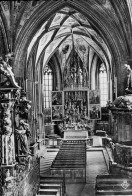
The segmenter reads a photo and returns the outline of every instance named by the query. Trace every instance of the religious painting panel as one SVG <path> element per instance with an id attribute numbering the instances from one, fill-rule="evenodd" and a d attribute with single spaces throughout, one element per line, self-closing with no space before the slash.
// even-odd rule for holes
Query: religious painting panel
<path id="1" fill-rule="evenodd" d="M 83 120 L 88 119 L 88 91 L 86 90 L 87 91 L 83 90 L 85 91 L 77 90 L 79 91 L 64 91 L 64 118 L 67 124 L 68 122 L 73 123 L 77 123 L 82 121 Z"/>
<path id="2" fill-rule="evenodd" d="M 63 112 L 64 114 L 64 109 L 63 108 L 65 107 L 56 105 L 54 106 L 52 106 L 52 121 L 62 121 L 63 119 L 63 115 L 64 117 Z"/>
<path id="3" fill-rule="evenodd" d="M 89 104 L 100 104 L 100 90 L 98 89 L 94 90 L 90 90 L 89 93 Z"/>
<path id="4" fill-rule="evenodd" d="M 101 106 L 98 104 L 90 104 L 89 107 L 89 116 L 91 120 L 100 120 L 101 118 Z"/>
<path id="5" fill-rule="evenodd" d="M 44 124 L 46 125 L 50 125 L 51 123 L 51 108 L 44 108 Z"/>
<path id="6" fill-rule="evenodd" d="M 61 91 L 52 91 L 52 106 L 57 105 L 63 105 L 63 92 Z"/>

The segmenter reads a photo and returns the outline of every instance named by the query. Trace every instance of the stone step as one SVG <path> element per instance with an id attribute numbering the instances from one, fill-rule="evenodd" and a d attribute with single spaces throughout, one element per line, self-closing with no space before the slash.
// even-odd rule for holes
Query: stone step
<path id="1" fill-rule="evenodd" d="M 52 154 L 58 153 L 59 149 L 50 149 L 52 148 L 48 149 L 47 147 L 47 153 L 50 152 Z"/>
<path id="2" fill-rule="evenodd" d="M 81 162 L 74 160 L 68 160 L 66 161 L 64 160 L 60 162 L 59 160 L 54 160 L 56 161 L 52 163 L 57 165 L 66 164 L 80 164 L 78 165 L 83 164 L 85 164 L 85 161 L 81 161 Z"/>
<path id="3" fill-rule="evenodd" d="M 39 194 L 42 195 L 42 194 L 49 195 L 56 195 L 58 193 L 58 189 L 45 189 L 41 188 L 43 189 L 40 188 L 39 190 Z"/>
<path id="4" fill-rule="evenodd" d="M 43 157 L 40 161 L 40 174 L 41 176 L 45 175 L 46 172 L 49 176 L 50 168 L 51 166 L 53 161 L 57 154 L 57 150 L 52 152 L 49 151 L 53 149 L 50 149 L 44 159 Z"/>
<path id="5" fill-rule="evenodd" d="M 47 170 L 45 171 L 41 173 L 40 172 L 40 177 L 50 176 L 50 170 Z"/>
<path id="6" fill-rule="evenodd" d="M 77 157 L 70 156 L 64 157 L 58 157 L 58 155 L 55 159 L 56 161 L 56 159 L 60 161 L 67 160 L 77 160 L 80 161 L 78 160 L 82 161 L 80 160 L 85 158 L 85 156 L 83 157 L 79 157 L 81 156 Z"/>
<path id="7" fill-rule="evenodd" d="M 53 160 L 55 156 L 54 154 L 54 156 L 46 157 L 41 159 L 41 163 L 42 162 L 49 160 Z"/>
<path id="8" fill-rule="evenodd" d="M 51 161 L 47 162 L 41 163 L 40 169 L 45 166 L 46 167 L 52 164 L 53 161 L 49 162 Z"/>
<path id="9" fill-rule="evenodd" d="M 96 182 L 98 185 L 105 185 L 106 184 L 107 185 L 107 184 L 122 184 L 124 181 L 123 179 L 120 179 L 120 180 L 119 179 L 111 179 L 111 180 L 110 179 L 107 180 L 106 178 L 105 180 L 102 179 L 102 180 L 100 180 L 100 181 L 98 180 L 98 181 L 96 181 Z M 127 183 L 132 184 L 132 181 L 131 180 L 127 180 Z M 126 181 L 126 180 L 125 180 Z"/>
<path id="10" fill-rule="evenodd" d="M 67 168 L 69 169 L 70 168 L 85 168 L 85 164 L 80 165 L 82 164 L 78 165 L 80 164 L 76 165 L 70 164 L 64 165 L 60 164 L 62 165 L 53 165 L 51 169 L 57 169 L 58 168 L 59 169 L 64 168 L 62 169 Z"/>
<path id="11" fill-rule="evenodd" d="M 47 179 L 49 180 L 45 179 L 46 180 L 42 179 L 44 180 L 40 179 L 40 184 L 46 184 L 44 183 L 49 184 L 55 184 L 55 183 L 59 184 L 64 182 L 58 179 L 54 179 L 50 178 L 52 179 Z M 46 178 L 44 177 L 39 177 L 42 178 Z"/>
<path id="12" fill-rule="evenodd" d="M 47 182 L 48 183 L 41 183 L 40 181 L 40 185 L 48 186 L 49 184 L 51 187 L 51 184 Z M 53 186 L 60 186 L 60 183 L 52 183 Z"/>
<path id="13" fill-rule="evenodd" d="M 56 194 L 51 194 L 53 195 L 49 194 L 51 195 L 43 194 L 38 194 L 35 196 L 59 196 Z"/>
<path id="14" fill-rule="evenodd" d="M 45 172 L 46 172 L 50 171 L 50 168 L 44 168 L 40 170 L 40 175 L 44 173 Z"/>
<path id="15" fill-rule="evenodd" d="M 52 161 L 48 161 L 41 163 L 41 167 L 42 166 L 51 164 L 53 160 Z"/>
<path id="16" fill-rule="evenodd" d="M 123 191 L 121 192 L 127 191 L 131 191 L 132 193 L 132 186 L 125 189 L 125 187 L 124 189 L 121 185 L 119 186 L 99 186 L 97 187 L 97 191 L 112 191 L 110 190 L 115 191 Z"/>
<path id="17" fill-rule="evenodd" d="M 73 162 L 81 163 L 85 163 L 85 160 L 75 160 L 77 159 L 73 160 L 74 159 L 66 160 L 57 160 L 59 159 L 55 160 L 54 162 L 59 163 L 68 162 L 73 163 L 71 162 L 75 163 Z"/>
<path id="18" fill-rule="evenodd" d="M 132 191 L 132 185 L 131 187 L 127 186 L 129 187 L 122 187 L 121 185 L 119 186 L 98 186 L 96 190 L 99 191 L 112 191 L 113 193 L 113 191 L 117 192 L 120 191 L 124 192 L 125 191 Z"/>
<path id="19" fill-rule="evenodd" d="M 108 195 L 112 196 L 116 196 L 114 195 L 118 196 L 116 195 L 120 196 L 124 195 L 127 196 L 125 195 L 130 196 L 128 195 L 132 196 L 132 191 L 124 191 L 126 192 L 118 191 L 97 191 L 96 194 L 96 196 L 110 196 Z"/>
<path id="20" fill-rule="evenodd" d="M 51 179 L 45 180 L 47 179 L 44 180 L 40 179 L 40 184 L 49 184 L 53 185 L 51 184 L 55 185 L 53 184 L 60 184 L 58 185 L 62 186 L 63 181 L 62 181 L 58 179 Z M 43 177 L 42 175 L 41 177 Z"/>
<path id="21" fill-rule="evenodd" d="M 59 184 L 40 184 L 40 189 L 60 189 L 61 187 L 61 185 Z"/>
<path id="22" fill-rule="evenodd" d="M 107 174 L 103 175 L 97 175 L 97 180 L 100 179 L 104 180 L 107 179 L 113 179 L 111 180 L 116 179 L 114 180 L 118 179 L 116 180 L 120 179 L 118 180 L 122 179 L 124 180 L 128 179 L 126 180 L 132 179 L 128 177 L 123 175 L 118 175 L 114 174 L 116 175 L 110 174 L 105 175 Z"/>

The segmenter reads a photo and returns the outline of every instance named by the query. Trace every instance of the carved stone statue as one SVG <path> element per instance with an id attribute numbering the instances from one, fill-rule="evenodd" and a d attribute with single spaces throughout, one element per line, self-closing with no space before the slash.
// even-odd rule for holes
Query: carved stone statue
<path id="1" fill-rule="evenodd" d="M 16 113 L 18 113 L 21 119 L 28 119 L 28 112 L 31 107 L 31 101 L 26 98 L 26 92 L 25 94 L 24 90 L 21 89 L 21 92 L 19 89 L 16 93 Z"/>
<path id="2" fill-rule="evenodd" d="M 9 59 L 11 59 L 11 54 L 7 54 L 5 57 L 5 61 L 4 61 L 2 56 L 0 56 L 0 74 L 2 75 L 0 83 L 0 86 L 5 88 L 6 87 L 12 87 L 19 88 L 19 87 L 16 81 L 15 80 L 14 73 L 12 72 L 12 68 L 9 63 Z"/>
<path id="3" fill-rule="evenodd" d="M 16 149 L 16 153 L 18 156 L 17 155 L 19 165 L 25 165 L 25 166 L 30 163 L 31 153 L 29 147 L 29 142 L 30 130 L 28 122 L 28 114 L 29 110 L 31 107 L 31 101 L 26 99 L 26 93 L 23 89 L 19 89 L 16 91 L 15 106 L 15 131 Z"/>
<path id="4" fill-rule="evenodd" d="M 132 68 L 131 70 L 130 65 L 126 64 L 125 63 L 125 67 L 127 68 L 127 89 L 126 87 L 125 91 L 127 94 L 132 94 Z"/>
<path id="5" fill-rule="evenodd" d="M 11 108 L 13 107 L 13 103 L 11 102 L 7 102 L 9 103 L 1 103 L 2 112 L 1 116 L 2 120 L 2 134 L 9 135 L 13 134 L 12 133 L 11 118 Z"/>
<path id="6" fill-rule="evenodd" d="M 25 120 L 20 120 L 20 122 L 19 127 L 15 129 L 15 133 L 17 138 L 17 140 L 19 143 L 19 150 L 22 152 L 20 153 L 26 154 L 30 154 L 28 143 L 28 138 L 30 135 L 30 133 L 29 124 L 24 121 Z"/>

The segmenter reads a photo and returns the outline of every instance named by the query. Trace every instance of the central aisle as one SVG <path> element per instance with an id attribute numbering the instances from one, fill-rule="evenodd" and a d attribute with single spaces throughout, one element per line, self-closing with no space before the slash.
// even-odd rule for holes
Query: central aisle
<path id="1" fill-rule="evenodd" d="M 107 163 L 108 165 L 108 160 L 107 153 L 103 147 L 96 147 L 96 144 L 95 147 L 88 147 L 86 151 L 86 183 L 74 184 L 66 184 L 66 196 L 95 196 L 95 190 L 96 176 L 99 175 L 104 174 L 108 174 L 108 169 L 106 164 L 106 160 L 107 158 Z M 47 152 L 44 158 L 41 158 L 40 163 L 40 174 L 41 176 L 50 175 L 50 169 L 51 165 L 59 150 L 59 149 L 50 148 L 46 150 L 48 151 Z M 99 139 L 100 141 L 100 138 Z"/>
<path id="2" fill-rule="evenodd" d="M 87 170 L 86 178 L 86 182 L 90 184 L 93 183 L 95 183 L 96 176 L 99 174 L 108 174 L 107 165 L 106 165 L 104 157 L 103 152 L 102 150 L 94 150 L 96 151 L 90 150 L 92 151 L 87 151 L 87 164 L 86 169 L 87 167 L 86 172 Z"/>
<path id="3" fill-rule="evenodd" d="M 86 155 L 87 155 L 86 172 L 86 184 L 66 184 L 66 190 L 67 196 L 94 196 L 95 194 L 95 188 L 96 176 L 100 174 L 108 174 L 107 166 L 104 157 L 103 152 L 100 147 L 100 149 L 99 149 L 94 148 L 89 151 L 87 151 Z"/>

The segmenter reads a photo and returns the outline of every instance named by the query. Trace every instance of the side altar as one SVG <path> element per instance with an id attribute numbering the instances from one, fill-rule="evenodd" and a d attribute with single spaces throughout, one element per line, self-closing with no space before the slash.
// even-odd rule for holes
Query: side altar
<path id="1" fill-rule="evenodd" d="M 4 59 L 0 56 L 0 114 L 1 118 L 0 123 L 0 158 L 1 156 L 0 163 L 0 196 L 19 196 L 17 195 L 33 196 L 37 192 L 39 185 L 39 158 L 31 152 L 30 147 L 30 140 L 31 132 L 30 127 L 28 121 L 28 113 L 31 107 L 31 101 L 27 100 L 25 91 L 19 86 L 15 80 L 14 73 L 12 72 L 12 68 L 10 64 L 11 56 L 10 54 L 7 54 Z"/>

